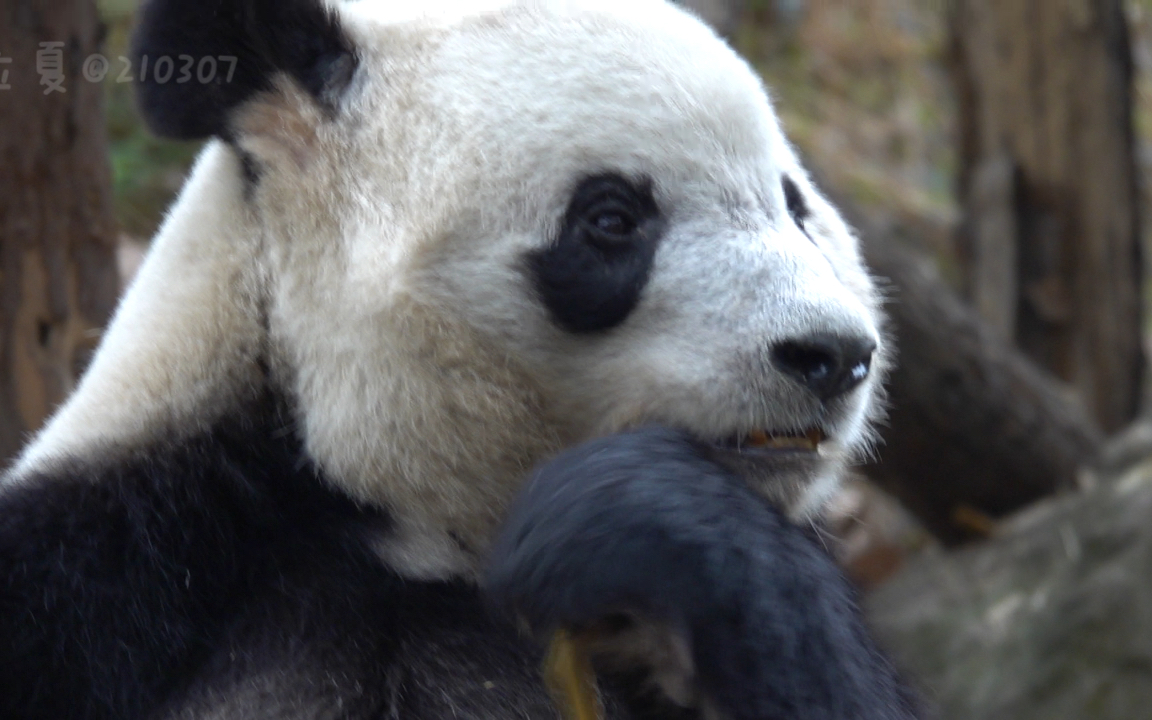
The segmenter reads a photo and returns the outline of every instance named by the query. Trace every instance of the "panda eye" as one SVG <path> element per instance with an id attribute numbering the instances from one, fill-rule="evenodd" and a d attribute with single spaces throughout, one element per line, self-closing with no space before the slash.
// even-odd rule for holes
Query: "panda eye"
<path id="1" fill-rule="evenodd" d="M 645 236 L 655 231 L 654 225 L 659 215 L 649 180 L 635 182 L 617 174 L 605 174 L 585 179 L 574 191 L 563 223 L 573 239 L 603 251 L 623 250 L 642 241 Z"/>
<path id="2" fill-rule="evenodd" d="M 621 241 L 626 239 L 638 229 L 638 222 L 630 213 L 617 209 L 596 210 L 590 215 L 590 219 L 587 223 L 592 231 L 603 239 L 611 241 Z"/>
<path id="3" fill-rule="evenodd" d="M 591 178 L 581 184 L 574 194 L 568 212 L 567 221 L 583 241 L 595 248 L 609 252 L 621 251 L 640 241 L 647 230 L 649 222 L 658 215 L 650 188 L 647 184 L 639 185 L 617 175 L 604 175 Z"/>

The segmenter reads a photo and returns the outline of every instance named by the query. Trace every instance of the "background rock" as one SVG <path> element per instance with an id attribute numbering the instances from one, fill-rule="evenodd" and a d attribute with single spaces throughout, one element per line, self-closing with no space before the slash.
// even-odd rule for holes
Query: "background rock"
<path id="1" fill-rule="evenodd" d="M 1129 720 L 1152 717 L 1152 459 L 1147 458 L 1123 472 L 1093 484 L 1093 489 L 1045 502 L 1002 524 L 993 540 L 949 554 L 929 551 L 868 597 L 867 605 L 875 630 L 901 666 L 920 681 L 921 689 L 938 703 L 942 720 L 1051 720 L 1058 717 L 1091 720 Z"/>

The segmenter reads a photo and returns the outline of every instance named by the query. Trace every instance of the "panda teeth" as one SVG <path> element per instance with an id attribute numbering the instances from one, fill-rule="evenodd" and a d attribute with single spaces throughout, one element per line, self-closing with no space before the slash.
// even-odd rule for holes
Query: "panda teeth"
<path id="1" fill-rule="evenodd" d="M 791 434 L 773 434 L 761 429 L 751 430 L 740 444 L 743 448 L 752 449 L 796 450 L 811 451 L 817 451 L 821 442 L 825 439 L 824 433 L 818 428 L 811 428 L 803 433 Z"/>

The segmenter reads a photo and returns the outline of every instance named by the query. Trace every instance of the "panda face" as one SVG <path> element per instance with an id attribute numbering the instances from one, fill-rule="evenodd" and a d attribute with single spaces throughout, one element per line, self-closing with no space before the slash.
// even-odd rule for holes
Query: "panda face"
<path id="1" fill-rule="evenodd" d="M 120 327 L 116 361 L 96 362 L 86 382 L 88 400 L 75 398 L 47 435 L 64 438 L 147 357 L 146 398 L 116 400 L 169 418 L 219 413 L 254 380 L 235 369 L 252 360 L 250 335 L 258 336 L 275 385 L 293 404 L 307 451 L 332 481 L 364 501 L 389 507 L 399 532 L 379 548 L 394 565 L 425 576 L 474 568 L 527 470 L 570 444 L 626 428 L 657 423 L 687 430 L 719 458 L 797 514 L 812 510 L 841 466 L 866 444 L 886 357 L 877 293 L 861 262 L 854 238 L 830 204 L 815 190 L 784 137 L 759 79 L 721 40 L 689 14 L 658 0 L 564 0 L 536 3 L 437 0 L 414 11 L 384 0 L 360 0 L 326 10 L 333 39 L 302 59 L 288 51 L 257 92 L 240 96 L 215 132 L 228 140 L 208 150 L 121 314 L 199 281 L 187 295 L 217 312 L 197 332 L 215 335 L 193 356 L 166 351 Z M 148 95 L 141 102 L 154 123 L 184 135 L 206 118 L 179 96 Z M 186 247 L 195 242 L 203 253 L 218 248 L 205 280 Z M 140 437 L 139 408 L 122 434 Z M 101 432 L 120 433 L 105 412 Z M 222 201 L 220 187 L 245 187 Z"/>
<path id="2" fill-rule="evenodd" d="M 338 150 L 322 153 L 324 202 L 340 189 L 328 222 L 342 231 L 319 234 L 301 248 L 292 226 L 279 231 L 285 256 L 278 270 L 302 286 L 322 272 L 321 292 L 283 297 L 279 315 L 287 325 L 313 315 L 320 328 L 284 329 L 281 344 L 315 358 L 340 337 L 364 388 L 415 363 L 448 364 L 471 377 L 434 378 L 404 405 L 441 416 L 416 428 L 409 418 L 389 418 L 389 433 L 426 452 L 433 445 L 448 466 L 502 458 L 465 481 L 468 497 L 506 473 L 507 458 L 527 467 L 562 446 L 631 426 L 658 422 L 687 429 L 792 508 L 812 501 L 804 494 L 866 442 L 882 355 L 875 294 L 847 228 L 811 184 L 783 136 L 759 81 L 734 54 L 694 19 L 663 3 L 584 3 L 507 7 L 451 21 L 380 25 L 364 2 L 348 31 L 359 32 L 363 67 L 333 128 Z M 393 388 L 358 393 L 364 408 L 340 423 L 325 410 L 306 434 L 313 439 L 340 429 L 314 450 L 347 479 L 363 475 L 364 457 L 377 457 L 378 437 L 351 448 L 347 439 L 398 405 Z M 420 333 L 413 318 L 445 329 L 463 349 L 449 360 L 426 348 L 400 363 L 394 356 Z M 819 452 L 751 446 L 764 436 L 802 438 L 823 435 Z M 861 382 L 836 381 L 849 391 L 814 389 L 805 374 L 824 363 L 829 375 L 859 372 Z M 275 185 L 264 189 L 285 224 L 303 224 L 283 202 L 307 191 Z M 302 407 L 328 406 L 339 380 L 320 379 Z M 292 160 L 281 170 L 286 183 L 312 182 L 313 172 L 298 173 Z M 424 403 L 452 386 L 449 412 Z M 373 497 L 380 483 L 374 473 L 352 484 Z M 332 363 L 296 358 L 288 366 L 333 368 Z M 411 55 L 396 60 L 396 48 L 416 46 Z M 476 408 L 458 407 L 471 396 Z"/>

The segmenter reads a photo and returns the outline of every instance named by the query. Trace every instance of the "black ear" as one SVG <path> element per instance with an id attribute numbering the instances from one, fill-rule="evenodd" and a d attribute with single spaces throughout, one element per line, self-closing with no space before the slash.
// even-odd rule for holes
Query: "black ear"
<path id="1" fill-rule="evenodd" d="M 132 44 L 132 75 L 137 84 L 138 103 L 145 119 L 155 134 L 178 139 L 196 139 L 228 135 L 228 119 L 233 109 L 256 93 L 270 89 L 277 72 L 286 73 L 321 104 L 329 108 L 351 79 L 357 62 L 353 46 L 344 33 L 335 12 L 320 0 L 146 0 L 140 11 L 138 26 Z"/>

